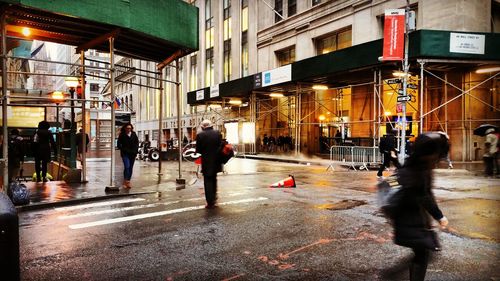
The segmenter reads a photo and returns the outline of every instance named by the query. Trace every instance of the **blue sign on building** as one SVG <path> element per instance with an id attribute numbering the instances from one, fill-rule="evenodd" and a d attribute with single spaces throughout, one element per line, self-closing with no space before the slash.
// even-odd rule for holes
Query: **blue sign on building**
<path id="1" fill-rule="evenodd" d="M 264 84 L 268 84 L 271 83 L 271 73 L 269 72 L 267 73 L 265 73 L 264 82 Z"/>

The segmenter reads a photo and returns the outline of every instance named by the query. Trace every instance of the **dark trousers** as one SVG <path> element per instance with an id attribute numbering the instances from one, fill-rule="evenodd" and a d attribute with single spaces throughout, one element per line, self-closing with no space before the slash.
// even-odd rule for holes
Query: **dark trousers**
<path id="1" fill-rule="evenodd" d="M 379 169 L 377 173 L 377 176 L 382 176 L 382 174 L 385 168 L 390 166 L 391 161 L 393 163 L 395 167 L 399 169 L 401 167 L 399 163 L 397 158 L 395 158 L 391 157 L 391 153 L 390 152 L 386 153 L 384 151 L 383 156 L 383 163 L 381 164 Z"/>
<path id="2" fill-rule="evenodd" d="M 213 205 L 216 203 L 217 197 L 216 198 L 217 190 L 217 177 L 216 175 L 210 176 L 204 175 L 204 186 L 205 194 L 207 205 Z"/>
<path id="3" fill-rule="evenodd" d="M 430 254 L 429 250 L 428 250 L 424 248 L 413 248 L 414 256 L 414 257 L 410 266 L 410 281 L 424 281 L 425 279 L 426 271 L 429 261 Z"/>
<path id="4" fill-rule="evenodd" d="M 40 175 L 42 179 L 43 178 L 46 178 L 47 170 L 47 165 L 49 161 L 50 160 L 45 159 L 41 159 L 37 157 L 35 157 L 35 168 L 37 179 L 40 179 Z"/>
<path id="5" fill-rule="evenodd" d="M 124 180 L 125 180 L 129 181 L 131 178 L 133 170 L 133 166 L 135 161 L 135 157 L 132 157 L 128 155 L 124 154 L 122 155 L 122 159 L 124 166 Z"/>

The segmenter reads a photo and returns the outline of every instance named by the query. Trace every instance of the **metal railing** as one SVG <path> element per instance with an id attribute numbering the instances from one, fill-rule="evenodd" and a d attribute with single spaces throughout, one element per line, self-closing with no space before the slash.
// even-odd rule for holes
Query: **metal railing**
<path id="1" fill-rule="evenodd" d="M 330 146 L 330 164 L 327 169 L 328 171 L 330 169 L 334 170 L 334 165 L 342 165 L 347 166 L 355 170 L 368 170 L 368 166 L 373 165 L 377 165 L 381 163 L 381 155 L 379 151 L 378 147 L 348 146 Z"/>

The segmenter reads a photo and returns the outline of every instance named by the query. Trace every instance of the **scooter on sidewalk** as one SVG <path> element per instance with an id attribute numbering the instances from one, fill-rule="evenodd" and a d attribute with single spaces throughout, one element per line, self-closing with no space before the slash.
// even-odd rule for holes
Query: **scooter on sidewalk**
<path id="1" fill-rule="evenodd" d="M 160 153 L 158 149 L 159 148 L 149 146 L 143 142 L 139 146 L 137 157 L 137 159 L 142 160 L 149 160 L 153 162 L 159 161 L 160 157 Z"/>

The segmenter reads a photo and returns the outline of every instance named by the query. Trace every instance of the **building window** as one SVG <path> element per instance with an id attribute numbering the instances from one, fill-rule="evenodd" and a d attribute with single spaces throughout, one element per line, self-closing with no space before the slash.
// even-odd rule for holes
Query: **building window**
<path id="1" fill-rule="evenodd" d="M 342 49 L 352 46 L 352 29 L 346 29 L 332 33 L 331 33 L 326 36 L 315 39 L 316 50 L 318 55 L 323 54 Z"/>
<path id="2" fill-rule="evenodd" d="M 295 0 L 288 0 L 288 17 L 295 15 L 297 11 L 297 1 Z"/>
<path id="3" fill-rule="evenodd" d="M 241 58 L 242 66 L 241 64 L 242 70 L 241 69 L 242 74 L 242 77 L 247 76 L 249 73 L 249 55 L 248 40 L 248 36 L 247 31 L 246 31 L 242 33 L 242 51 Z"/>
<path id="4" fill-rule="evenodd" d="M 242 9 L 241 14 L 241 31 L 243 32 L 247 30 L 248 30 L 248 1 L 246 0 L 242 0 L 241 5 Z"/>
<path id="5" fill-rule="evenodd" d="M 224 12 L 223 33 L 223 40 L 226 40 L 231 39 L 232 32 L 231 31 L 231 17 L 230 12 L 231 4 L 230 0 L 224 0 L 224 4 L 223 8 Z"/>
<path id="6" fill-rule="evenodd" d="M 213 26 L 213 17 L 211 9 L 211 0 L 206 0 L 205 5 L 205 17 L 206 29 L 212 28 Z"/>
<path id="7" fill-rule="evenodd" d="M 197 55 L 193 55 L 190 59 L 190 89 L 191 91 L 196 90 L 197 84 Z"/>
<path id="8" fill-rule="evenodd" d="M 131 94 L 129 97 L 129 107 L 130 111 L 134 111 L 133 104 L 133 99 Z"/>
<path id="9" fill-rule="evenodd" d="M 294 62 L 295 60 L 295 48 L 293 45 L 292 47 L 278 51 L 275 51 L 279 66 L 281 66 L 289 64 Z"/>
<path id="10" fill-rule="evenodd" d="M 214 33 L 213 20 L 213 16 L 211 12 L 211 0 L 206 0 L 205 13 L 206 18 L 205 25 L 205 42 L 206 46 L 204 46 L 208 49 L 214 46 Z"/>
<path id="11" fill-rule="evenodd" d="M 210 48 L 206 50 L 206 56 L 205 75 L 205 86 L 207 87 L 213 85 L 214 81 L 214 67 L 213 48 Z"/>
<path id="12" fill-rule="evenodd" d="M 90 91 L 98 92 L 99 90 L 99 84 L 94 83 L 90 83 Z"/>
<path id="13" fill-rule="evenodd" d="M 322 0 L 312 0 L 312 6 L 314 6 L 322 2 L 320 1 Z"/>
<path id="14" fill-rule="evenodd" d="M 283 1 L 281 0 L 275 0 L 274 9 L 276 13 L 275 14 L 275 22 L 278 22 L 282 20 L 283 12 Z"/>
<path id="15" fill-rule="evenodd" d="M 224 56 L 224 82 L 230 81 L 231 77 L 231 39 L 224 41 L 224 48 L 223 52 Z"/>

